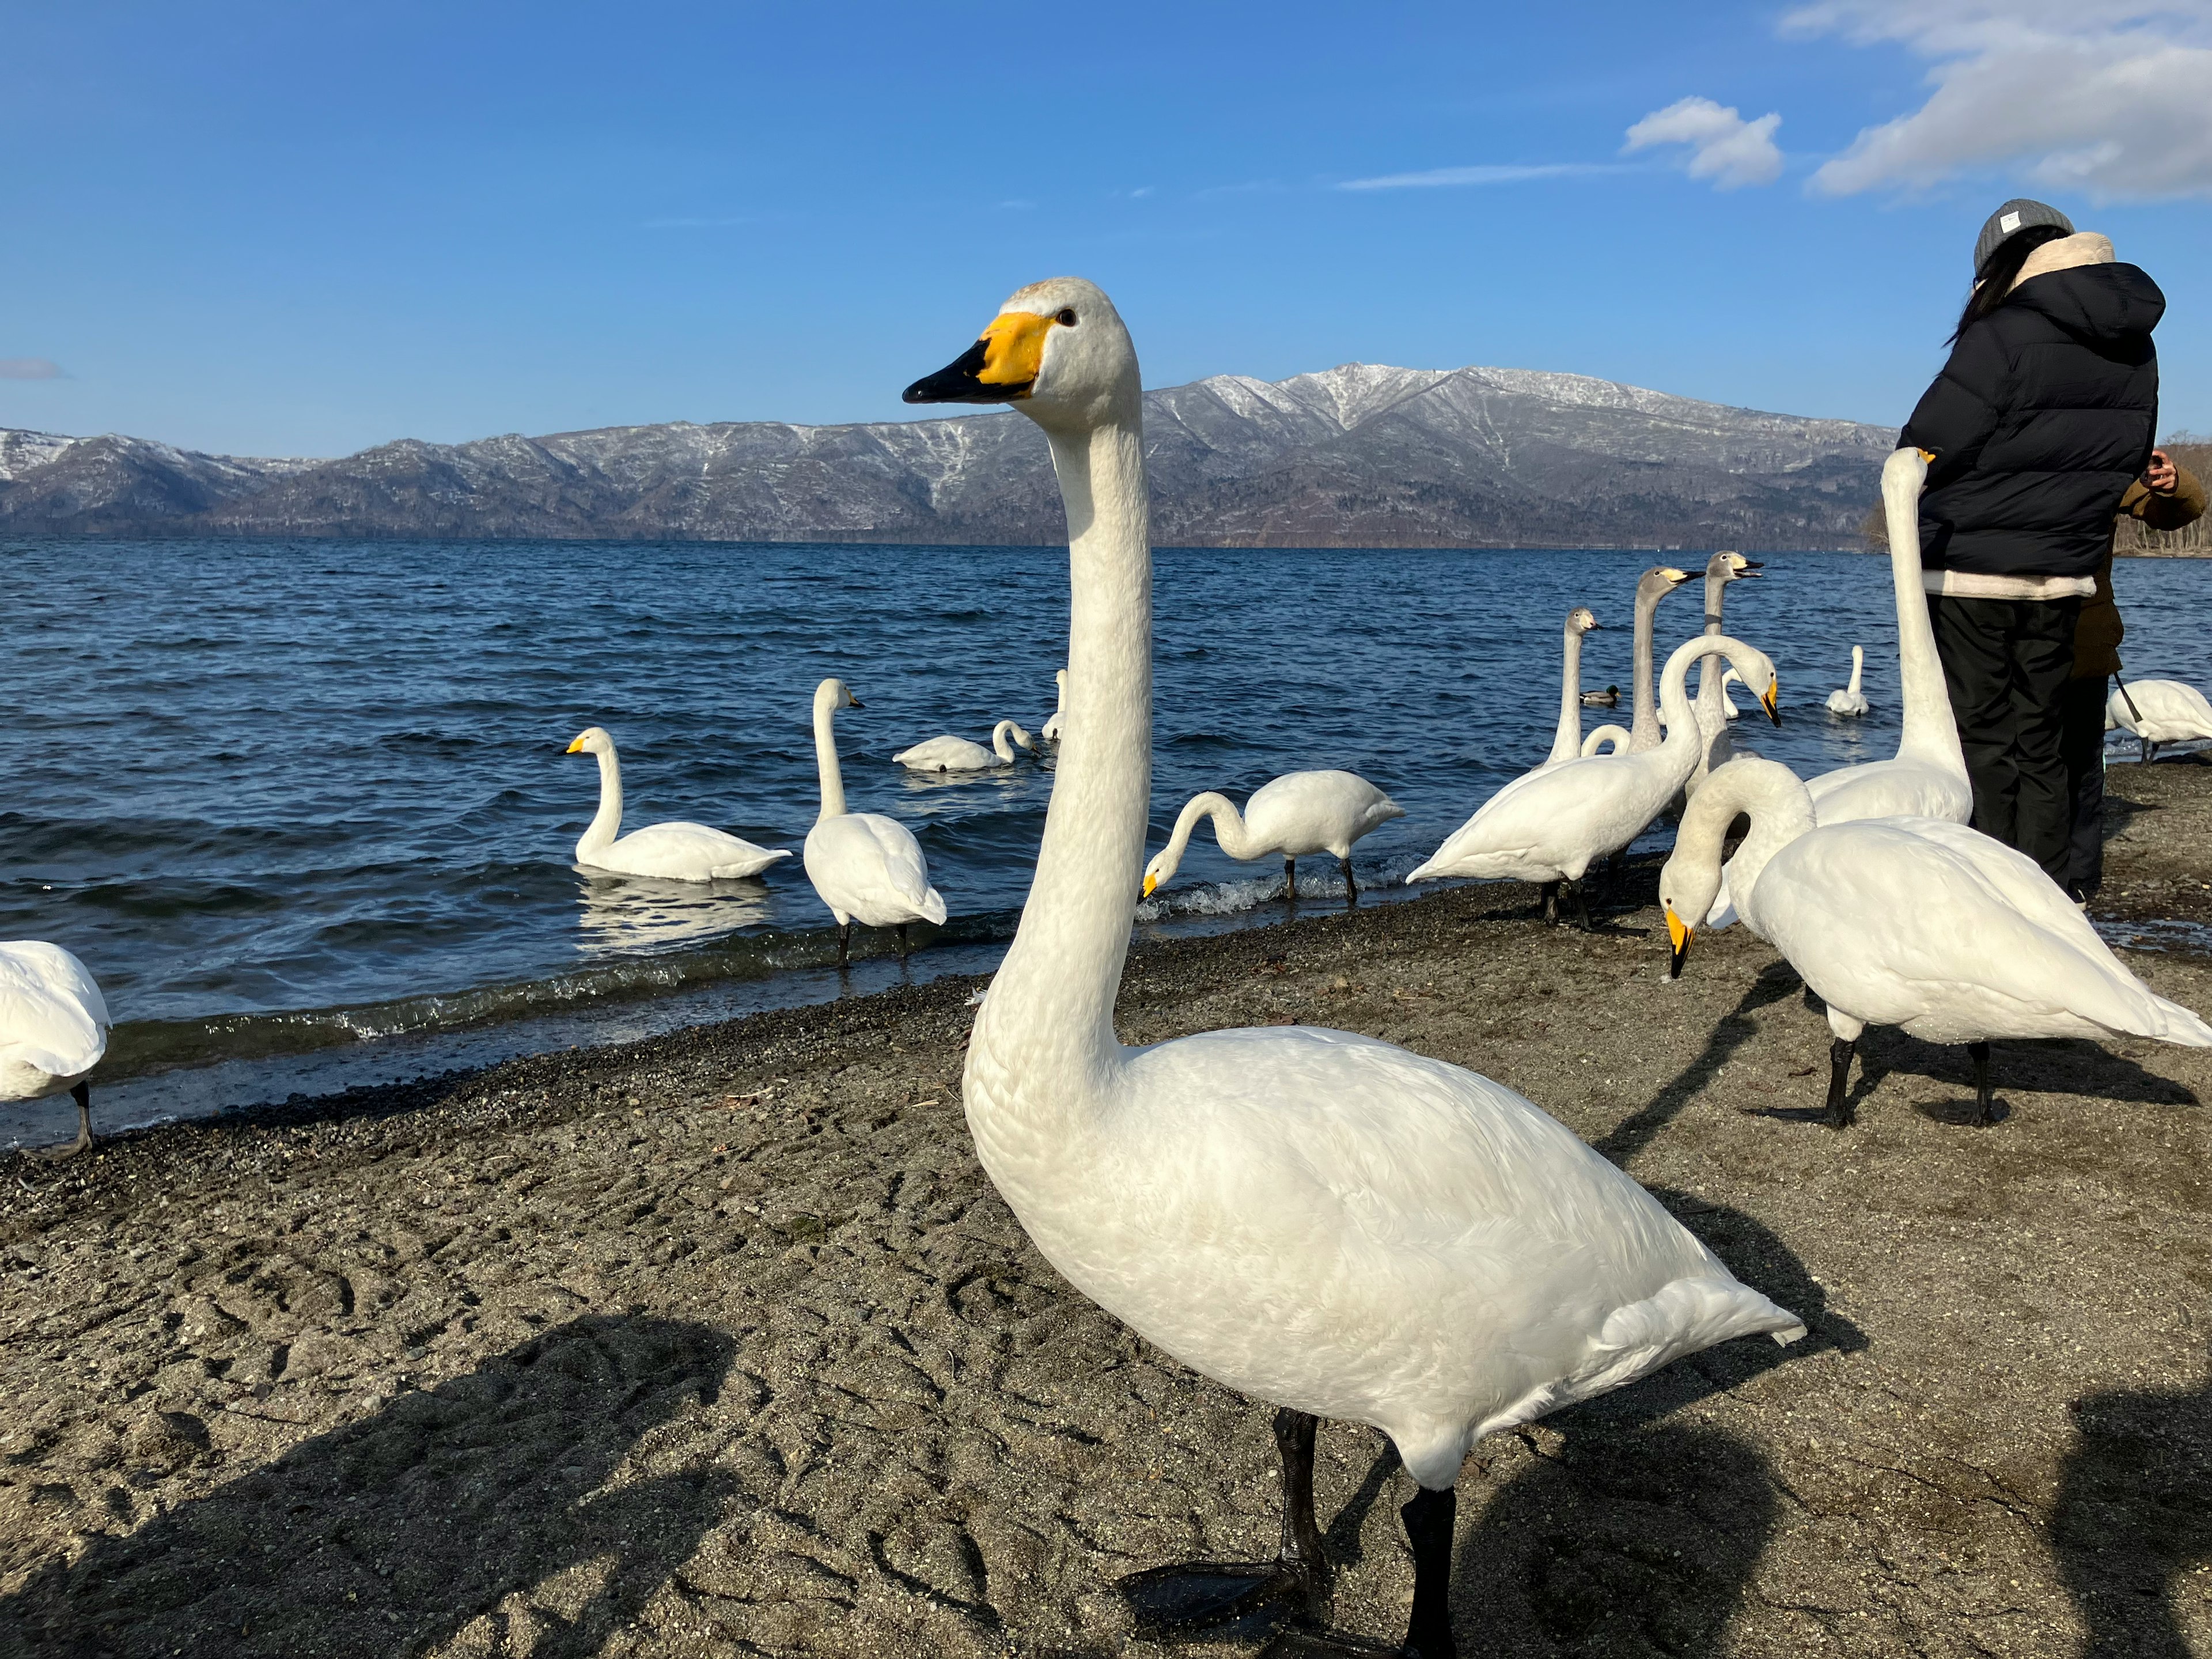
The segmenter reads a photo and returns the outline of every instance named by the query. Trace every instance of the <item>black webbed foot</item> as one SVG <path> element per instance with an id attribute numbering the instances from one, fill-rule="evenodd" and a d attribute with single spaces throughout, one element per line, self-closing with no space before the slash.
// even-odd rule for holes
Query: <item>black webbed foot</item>
<path id="1" fill-rule="evenodd" d="M 1115 1587 L 1129 1606 L 1139 1633 L 1158 1640 L 1254 1638 L 1285 1619 L 1302 1615 L 1306 1610 L 1307 1579 L 1291 1564 L 1279 1561 L 1262 1563 L 1188 1563 L 1157 1568 L 1127 1576 Z"/>

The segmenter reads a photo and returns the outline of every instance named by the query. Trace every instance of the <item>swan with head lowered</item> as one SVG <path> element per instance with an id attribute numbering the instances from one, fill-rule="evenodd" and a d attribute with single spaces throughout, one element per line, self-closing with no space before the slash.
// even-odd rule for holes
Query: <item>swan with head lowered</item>
<path id="1" fill-rule="evenodd" d="M 1286 1503 L 1279 1559 L 1247 1567 L 1162 1568 L 1123 1582 L 1144 1629 L 1208 1625 L 1286 1601 L 1323 1606 L 1328 1571 L 1310 1500 L 1316 1419 L 1349 1419 L 1389 1434 L 1420 1490 L 1402 1511 L 1416 1565 L 1407 1653 L 1448 1659 L 1455 1480 L 1474 1440 L 1638 1378 L 1672 1359 L 1741 1334 L 1797 1334 L 1796 1319 L 1744 1285 L 1627 1176 L 1516 1093 L 1474 1073 L 1361 1036 L 1286 1026 L 1210 1032 L 1141 1048 L 1123 1048 L 1113 1024 L 1146 836 L 1152 733 L 1152 576 L 1138 366 L 1127 333 L 1105 295 L 1086 282 L 1060 278 L 1019 290 L 963 356 L 906 391 L 908 402 L 1012 403 L 1045 430 L 1068 516 L 1071 594 L 1069 718 L 1036 869 L 1018 931 L 972 1028 L 963 1093 L 980 1161 L 1042 1255 L 1077 1288 L 1182 1362 L 1225 1385 L 1274 1405 Z M 1303 1639 L 1310 1653 L 1374 1651 L 1318 1632 Z"/>
<path id="2" fill-rule="evenodd" d="M 1030 734 L 1011 719 L 999 720 L 993 731 L 990 748 L 949 733 L 929 739 L 892 756 L 893 762 L 911 770 L 931 772 L 959 772 L 991 770 L 1011 767 L 1017 758 L 1011 744 L 1026 750 L 1033 747 Z"/>
<path id="3" fill-rule="evenodd" d="M 1851 648 L 1852 667 L 1847 685 L 1829 694 L 1826 706 L 1831 714 L 1847 718 L 1862 717 L 1869 712 L 1870 705 L 1863 690 L 1864 651 L 1862 646 L 1854 643 Z"/>
<path id="4" fill-rule="evenodd" d="M 1066 701 L 1067 674 L 1066 668 L 1055 672 L 1057 698 L 1054 712 L 1042 723 L 1039 734 L 1044 741 L 1056 744 L 1060 743 L 1063 735 Z"/>
<path id="5" fill-rule="evenodd" d="M 1578 682 L 1583 635 L 1599 629 L 1601 626 L 1589 608 L 1578 605 L 1568 613 L 1564 629 L 1563 665 L 1559 708 L 1553 746 L 1544 763 L 1548 765 L 1578 757 L 1582 752 L 1581 708 L 1584 705 Z"/>
<path id="6" fill-rule="evenodd" d="M 646 826 L 623 836 L 618 835 L 624 806 L 619 761 L 614 741 L 605 729 L 592 726 L 581 732 L 568 745 L 568 754 L 586 753 L 596 757 L 600 775 L 600 805 L 574 851 L 577 863 L 591 868 L 636 876 L 690 881 L 740 878 L 758 875 L 775 862 L 791 856 L 789 850 L 763 848 L 706 824 L 677 820 Z"/>
<path id="7" fill-rule="evenodd" d="M 1725 763 L 1733 754 L 1733 735 L 1729 726 L 1729 702 L 1723 679 L 1723 665 L 1709 657 L 1701 669 L 1698 692 L 1693 705 L 1694 715 L 1703 743 L 1684 787 L 1685 797 L 1695 794 L 1711 769 Z M 1705 633 L 1710 637 L 1722 635 L 1725 590 L 1734 581 L 1755 578 L 1762 565 L 1735 551 L 1715 553 L 1709 561 L 1705 579 Z"/>
<path id="8" fill-rule="evenodd" d="M 1722 839 L 1738 812 L 1748 813 L 1752 827 L 1729 865 L 1730 891 L 1740 919 L 1782 953 L 1826 1005 L 1832 1037 L 1827 1111 L 1839 1129 L 1856 1118 L 1846 1091 L 1856 1040 L 1868 1024 L 1896 1025 L 1929 1042 L 1966 1044 L 1973 1063 L 1981 1121 L 1993 1121 L 1989 1040 L 2132 1034 L 2191 1047 L 2212 1047 L 2212 1027 L 2187 1009 L 2157 995 L 2120 963 L 2080 909 L 2033 860 L 1983 834 L 1944 820 L 1905 816 L 1817 824 L 1808 790 L 1785 767 L 1747 756 L 1716 772 L 1684 814 L 1674 851 L 1662 872 L 1661 897 L 1678 975 L 1694 934 L 1686 919 L 1706 914 L 1719 885 Z"/>
<path id="9" fill-rule="evenodd" d="M 2154 758 L 2158 748 L 2166 744 L 2212 738 L 2212 703 L 2196 688 L 2179 680 L 2134 680 L 2115 689 L 2108 698 L 2106 731 L 2122 727 L 2139 738 L 2142 760 L 2147 763 Z"/>
<path id="10" fill-rule="evenodd" d="M 1168 844 L 1146 867 L 1140 896 L 1146 897 L 1176 874 L 1198 821 L 1211 817 L 1221 850 L 1232 859 L 1249 862 L 1279 854 L 1284 861 L 1287 897 L 1297 898 L 1296 859 L 1326 851 L 1337 857 L 1350 898 L 1358 892 L 1351 862 L 1351 846 L 1384 823 L 1405 814 L 1381 789 L 1350 771 L 1314 770 L 1283 775 L 1252 793 L 1241 816 L 1234 804 L 1218 792 L 1206 792 L 1193 797 L 1181 811 Z"/>
<path id="11" fill-rule="evenodd" d="M 1590 865 L 1630 845 L 1680 791 L 1705 745 L 1685 686 L 1691 663 L 1725 657 L 1737 667 L 1770 717 L 1778 720 L 1777 678 L 1771 662 L 1756 649 L 1724 635 L 1703 635 L 1674 652 L 1662 677 L 1661 694 L 1668 733 L 1658 749 L 1641 753 L 1592 756 L 1539 768 L 1506 784 L 1406 880 L 1409 883 L 1445 877 L 1523 880 L 1540 886 L 1544 914 L 1556 918 L 1562 883 L 1570 884 L 1588 927 L 1589 910 L 1580 884 Z"/>
<path id="12" fill-rule="evenodd" d="M 88 1076 L 103 1055 L 112 1024 L 101 992 L 80 960 L 63 947 L 42 941 L 0 942 L 0 1101 L 31 1100 L 64 1091 L 70 1092 L 78 1108 L 79 1128 L 76 1141 L 35 1155 L 53 1159 L 70 1156 L 92 1146 Z"/>
<path id="13" fill-rule="evenodd" d="M 864 707 L 841 679 L 831 678 L 820 682 L 813 701 L 813 723 L 820 795 L 820 811 L 804 843 L 804 863 L 809 879 L 838 924 L 838 965 L 848 963 L 852 923 L 895 929 L 902 958 L 908 953 L 908 924 L 919 920 L 942 926 L 947 916 L 944 898 L 930 884 L 924 854 L 914 836 L 902 823 L 879 814 L 848 812 L 833 720 L 837 708 Z"/>

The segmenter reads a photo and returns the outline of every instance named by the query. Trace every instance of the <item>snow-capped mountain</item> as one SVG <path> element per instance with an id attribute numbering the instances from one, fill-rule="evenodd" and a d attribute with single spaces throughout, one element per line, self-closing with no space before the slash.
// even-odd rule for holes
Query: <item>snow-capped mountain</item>
<path id="1" fill-rule="evenodd" d="M 1146 444 L 1155 495 L 1155 538 L 1163 544 L 1839 547 L 1850 545 L 1875 496 L 1879 465 L 1896 440 L 1893 428 L 1748 411 L 1567 374 L 1476 368 L 1443 371 L 1352 364 L 1273 383 L 1227 374 L 1146 394 Z M 450 447 L 404 440 L 335 460 L 259 459 L 207 455 L 129 437 L 72 439 L 0 428 L 0 527 L 23 532 L 407 538 L 573 538 L 1038 544 L 1065 538 L 1042 434 L 1018 414 L 997 414 L 821 428 L 761 422 L 623 427 L 531 438 L 510 434 Z"/>

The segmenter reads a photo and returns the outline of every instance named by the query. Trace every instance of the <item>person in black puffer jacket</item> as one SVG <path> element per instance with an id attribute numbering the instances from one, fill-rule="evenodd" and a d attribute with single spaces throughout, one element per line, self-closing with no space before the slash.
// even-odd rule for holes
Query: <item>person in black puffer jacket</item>
<path id="1" fill-rule="evenodd" d="M 2032 856 L 2063 885 L 2068 876 L 2070 801 L 2059 736 L 2077 612 L 2111 544 L 2112 521 L 2123 495 L 2149 465 L 2157 422 L 2157 366 L 2151 335 L 2164 310 L 2164 295 L 2142 269 L 2118 262 L 2104 236 L 2075 233 L 2064 215 L 2042 203 L 2014 199 L 1990 216 L 1976 246 L 1976 279 L 1944 369 L 1917 405 L 1899 441 L 1933 456 L 1919 513 L 1930 615 L 1973 791 L 1973 826 Z"/>

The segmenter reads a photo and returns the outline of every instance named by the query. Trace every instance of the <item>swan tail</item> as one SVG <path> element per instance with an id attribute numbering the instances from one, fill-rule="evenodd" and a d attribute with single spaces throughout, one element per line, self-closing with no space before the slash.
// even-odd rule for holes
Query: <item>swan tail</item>
<path id="1" fill-rule="evenodd" d="M 2169 1000 L 2153 995 L 2143 1034 L 2177 1046 L 2212 1048 L 2212 1025 L 2188 1008 Z"/>
<path id="2" fill-rule="evenodd" d="M 946 921 L 947 913 L 945 902 L 941 894 L 933 886 L 927 890 L 920 909 L 921 918 L 941 927 Z"/>

